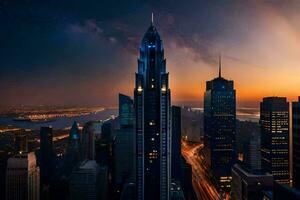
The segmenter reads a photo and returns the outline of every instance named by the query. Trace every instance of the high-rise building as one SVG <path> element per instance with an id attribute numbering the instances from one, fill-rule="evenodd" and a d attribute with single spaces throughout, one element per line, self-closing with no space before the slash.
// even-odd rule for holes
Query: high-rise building
<path id="1" fill-rule="evenodd" d="M 140 47 L 140 56 L 138 60 L 138 70 L 136 74 L 136 80 L 134 93 L 134 97 L 136 117 L 136 157 L 137 173 L 136 175 L 137 199 L 141 200 L 156 199 L 169 199 L 170 181 L 170 164 L 171 166 L 170 157 L 170 93 L 168 77 L 169 75 L 166 69 L 166 61 L 164 57 L 164 52 L 163 43 L 157 30 L 152 22 L 142 40 Z"/>
<path id="2" fill-rule="evenodd" d="M 115 162 L 114 160 L 115 169 L 116 183 L 118 184 L 122 184 L 128 181 L 133 182 L 134 180 L 135 175 L 134 158 L 134 132 L 133 128 L 122 128 L 118 130 L 117 129 L 116 141 L 115 139 L 114 150 L 114 154 Z"/>
<path id="3" fill-rule="evenodd" d="M 39 183 L 40 185 L 39 178 L 39 169 L 36 164 L 36 158 L 34 152 L 24 153 L 18 154 L 8 159 L 7 163 L 6 182 L 6 200 L 39 200 Z"/>
<path id="4" fill-rule="evenodd" d="M 197 199 L 196 194 L 193 187 L 192 182 L 192 168 L 191 164 L 187 163 L 187 162 L 183 156 L 181 158 L 181 178 L 180 183 L 186 200 L 193 200 Z"/>
<path id="5" fill-rule="evenodd" d="M 180 178 L 181 172 L 181 108 L 177 106 L 172 106 L 172 112 L 171 110 L 172 116 L 172 130 L 171 128 L 172 134 L 172 146 L 171 153 L 172 151 L 171 158 L 171 167 L 172 179 L 176 181 L 180 181 L 181 177 Z"/>
<path id="6" fill-rule="evenodd" d="M 72 126 L 70 131 L 69 138 L 68 149 L 72 151 L 78 151 L 79 149 L 80 134 L 77 122 L 74 121 L 73 125 Z"/>
<path id="7" fill-rule="evenodd" d="M 40 195 L 42 199 L 49 199 L 49 192 L 50 182 L 52 177 L 54 173 L 54 161 L 55 155 L 53 149 L 53 136 L 52 127 L 41 127 L 40 132 L 40 146 L 39 159 L 40 175 L 41 189 L 41 193 Z"/>
<path id="8" fill-rule="evenodd" d="M 96 140 L 95 141 L 95 158 L 98 164 L 102 166 L 111 166 L 113 153 L 113 141 L 108 141 L 100 139 Z"/>
<path id="9" fill-rule="evenodd" d="M 80 160 L 80 133 L 79 129 L 78 124 L 74 121 L 70 131 L 68 140 L 68 144 L 65 156 L 64 155 L 63 165 L 62 169 L 64 176 L 69 177 L 72 171 L 77 164 Z"/>
<path id="10" fill-rule="evenodd" d="M 0 151 L 0 199 L 5 199 L 6 187 L 6 176 L 7 160 L 8 160 L 10 156 L 8 152 L 4 151 Z"/>
<path id="11" fill-rule="evenodd" d="M 100 189 L 104 189 L 105 188 L 100 188 L 99 173 L 100 168 L 96 162 L 97 161 L 91 160 L 86 160 L 81 163 L 79 167 L 73 171 L 70 177 L 70 199 L 73 200 L 83 200 L 81 199 L 95 200 L 99 199 L 98 194 Z"/>
<path id="12" fill-rule="evenodd" d="M 240 164 L 235 164 L 232 168 L 232 177 L 231 196 L 231 200 L 253 200 L 262 199 L 263 195 L 262 191 L 265 190 L 271 190 L 273 186 L 273 176 L 270 174 L 266 174 L 258 172 L 251 172 L 253 171 L 247 168 L 247 167 Z"/>
<path id="13" fill-rule="evenodd" d="M 119 94 L 119 108 L 120 126 L 122 127 L 120 128 L 130 126 L 128 127 L 133 127 L 134 117 L 134 108 L 133 101 L 130 97 L 123 94 Z"/>
<path id="14" fill-rule="evenodd" d="M 289 104 L 285 97 L 266 97 L 260 104 L 260 116 L 261 138 L 261 167 L 263 172 L 269 173 L 273 175 L 275 181 L 282 183 L 289 184 Z"/>
<path id="15" fill-rule="evenodd" d="M 236 134 L 236 92 L 234 88 L 234 81 L 224 79 L 221 75 L 221 58 L 219 58 L 219 76 L 211 81 L 207 81 L 206 86 L 206 91 L 204 95 L 204 150 L 205 160 L 212 170 L 220 188 L 224 190 L 230 190 L 231 172 L 231 168 L 236 161 L 236 144 L 235 140 Z"/>
<path id="16" fill-rule="evenodd" d="M 134 140 L 135 142 L 134 134 L 133 121 L 134 117 L 133 106 L 133 101 L 130 97 L 120 94 L 119 95 L 119 103 L 120 129 L 116 131 L 116 136 L 114 148 L 115 160 L 114 165 L 115 163 L 115 176 L 116 184 L 121 186 L 127 182 L 134 182 L 135 174 L 135 165 Z"/>
<path id="17" fill-rule="evenodd" d="M 252 134 L 249 139 L 244 145 L 244 162 L 247 166 L 249 168 L 254 171 L 260 171 L 261 169 L 261 162 L 260 139 L 260 135 L 256 133 L 252 133 Z"/>
<path id="18" fill-rule="evenodd" d="M 49 184 L 49 182 L 53 172 L 54 162 L 53 142 L 53 136 L 52 127 L 41 127 L 40 132 L 40 151 L 39 158 L 40 156 L 39 162 L 40 160 L 40 165 L 41 183 L 44 184 Z"/>
<path id="19" fill-rule="evenodd" d="M 27 152 L 28 150 L 28 140 L 27 135 L 22 134 L 18 134 L 18 132 L 15 136 L 15 151 L 16 153 L 23 152 Z"/>
<path id="20" fill-rule="evenodd" d="M 293 102 L 292 105 L 292 124 L 293 142 L 293 187 L 294 187 L 299 190 L 300 190 L 300 98 L 299 96 L 298 102 Z"/>
<path id="21" fill-rule="evenodd" d="M 99 171 L 99 184 L 100 182 L 99 188 L 101 188 L 98 195 L 99 196 L 99 200 L 106 200 L 110 198 L 109 194 L 108 190 L 109 192 L 109 171 L 107 166 L 100 166 Z"/>
<path id="22" fill-rule="evenodd" d="M 95 158 L 95 136 L 94 132 L 95 132 L 94 126 L 94 122 L 92 121 L 90 121 L 85 124 L 83 128 L 82 133 L 80 140 L 81 140 L 80 146 L 81 150 L 81 159 L 83 160 L 87 159 L 90 160 L 94 160 Z"/>

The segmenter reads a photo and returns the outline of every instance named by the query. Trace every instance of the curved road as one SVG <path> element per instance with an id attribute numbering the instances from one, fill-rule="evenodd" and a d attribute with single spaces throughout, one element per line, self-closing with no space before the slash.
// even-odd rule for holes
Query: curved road
<path id="1" fill-rule="evenodd" d="M 199 150 L 203 149 L 203 144 L 188 144 L 188 142 L 184 141 L 182 141 L 182 154 L 188 163 L 191 164 L 192 168 L 192 174 L 193 186 L 197 196 L 197 199 L 206 200 L 217 200 L 221 199 L 219 194 L 218 192 L 209 179 L 206 175 L 207 173 L 206 166 L 202 165 L 203 157 L 204 156 L 199 156 Z"/>

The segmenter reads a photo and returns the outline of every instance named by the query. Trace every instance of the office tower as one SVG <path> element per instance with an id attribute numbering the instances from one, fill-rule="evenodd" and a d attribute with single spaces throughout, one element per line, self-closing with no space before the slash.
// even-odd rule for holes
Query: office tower
<path id="1" fill-rule="evenodd" d="M 133 101 L 130 97 L 119 93 L 119 106 L 120 128 L 117 132 L 116 137 L 114 148 L 115 164 L 115 180 L 118 187 L 122 188 L 125 183 L 131 183 L 135 181 L 135 158 L 134 147 L 135 143 L 133 123 L 134 116 Z"/>
<path id="2" fill-rule="evenodd" d="M 103 141 L 102 139 L 98 139 L 96 140 L 95 141 L 95 158 L 98 164 L 101 165 L 106 166 L 110 166 L 111 164 L 112 155 L 113 155 L 112 149 L 113 145 L 111 141 Z"/>
<path id="3" fill-rule="evenodd" d="M 94 122 L 90 121 L 91 122 L 88 122 L 84 125 L 81 137 L 81 159 L 83 160 L 87 159 L 90 160 L 94 160 L 95 156 L 95 137 L 94 130 L 95 132 L 94 126 Z"/>
<path id="4" fill-rule="evenodd" d="M 176 181 L 179 181 L 181 177 L 180 178 L 181 170 L 181 108 L 177 106 L 172 106 L 171 110 L 172 116 L 172 136 L 171 163 L 171 167 L 172 179 Z"/>
<path id="5" fill-rule="evenodd" d="M 78 126 L 78 124 L 74 121 L 69 134 L 67 150 L 63 161 L 63 172 L 64 176 L 69 177 L 72 171 L 77 164 L 80 160 L 80 134 Z"/>
<path id="6" fill-rule="evenodd" d="M 104 189 L 99 187 L 100 182 L 99 181 L 99 169 L 100 171 L 98 164 L 93 160 L 86 160 L 81 163 L 79 167 L 73 171 L 70 177 L 70 199 L 73 200 L 80 200 L 84 199 L 93 200 L 97 200 L 98 198 L 98 194 L 99 190 Z"/>
<path id="7" fill-rule="evenodd" d="M 196 194 L 193 187 L 192 182 L 192 168 L 191 164 L 187 163 L 187 162 L 183 156 L 181 158 L 181 179 L 180 181 L 183 192 L 186 200 L 192 200 L 197 199 Z"/>
<path id="8" fill-rule="evenodd" d="M 7 160 L 9 159 L 10 155 L 9 156 L 8 152 L 4 151 L 0 151 L 0 199 L 5 199 L 6 183 L 6 176 Z"/>
<path id="9" fill-rule="evenodd" d="M 107 120 L 109 121 L 105 121 L 102 125 L 101 130 L 101 139 L 104 140 L 110 140 L 112 137 L 113 127 L 112 129 L 112 124 L 111 120 Z"/>
<path id="10" fill-rule="evenodd" d="M 134 132 L 133 128 L 123 129 L 122 128 L 119 130 L 117 130 L 117 134 L 114 147 L 115 162 L 114 163 L 115 165 L 116 181 L 118 184 L 123 183 L 129 180 L 133 182 L 134 174 L 134 151 Z"/>
<path id="11" fill-rule="evenodd" d="M 133 101 L 130 97 L 120 94 L 119 95 L 119 108 L 120 124 L 120 128 L 117 132 L 115 142 L 114 148 L 115 160 L 114 165 L 115 163 L 115 168 L 116 184 L 121 185 L 127 182 L 134 182 L 135 172 L 135 162 L 134 143 L 135 145 L 133 122 L 134 117 L 133 106 Z"/>
<path id="12" fill-rule="evenodd" d="M 122 127 L 120 128 L 130 126 L 128 127 L 133 127 L 134 115 L 134 108 L 133 101 L 130 97 L 123 94 L 119 94 L 119 108 L 120 126 Z"/>
<path id="13" fill-rule="evenodd" d="M 270 174 L 266 174 L 255 172 L 253 172 L 247 168 L 247 167 L 240 164 L 236 164 L 232 167 L 232 171 L 231 194 L 231 200 L 253 200 L 262 199 L 263 195 L 262 191 L 265 190 L 271 190 L 273 186 L 273 176 Z"/>
<path id="14" fill-rule="evenodd" d="M 99 184 L 100 182 L 99 188 L 102 188 L 99 191 L 98 197 L 99 195 L 99 200 L 106 200 L 110 198 L 109 193 L 108 195 L 109 187 L 109 171 L 107 166 L 100 166 L 99 171 Z"/>
<path id="15" fill-rule="evenodd" d="M 230 190 L 231 172 L 231 168 L 236 161 L 236 145 L 235 141 L 236 131 L 236 92 L 234 88 L 234 81 L 224 79 L 221 75 L 221 57 L 219 57 L 219 76 L 212 80 L 206 82 L 206 91 L 204 95 L 204 152 L 205 160 L 212 170 L 220 189 L 226 190 Z"/>
<path id="16" fill-rule="evenodd" d="M 35 155 L 32 151 L 31 153 L 24 153 L 18 154 L 8 159 L 7 165 L 6 180 L 6 200 L 39 200 L 39 169 L 36 164 L 36 159 Z"/>
<path id="17" fill-rule="evenodd" d="M 54 161 L 53 142 L 53 136 L 52 127 L 41 127 L 40 132 L 40 153 L 39 157 L 41 158 L 39 159 L 40 165 L 40 171 L 41 183 L 47 185 L 51 182 L 50 181 L 52 174 L 54 170 Z"/>
<path id="18" fill-rule="evenodd" d="M 23 152 L 27 152 L 28 150 L 28 140 L 27 135 L 21 134 L 16 134 L 15 137 L 15 151 L 16 153 Z"/>
<path id="19" fill-rule="evenodd" d="M 80 136 L 78 125 L 74 120 L 74 122 L 72 126 L 70 131 L 69 138 L 68 148 L 69 150 L 73 150 L 77 151 L 79 150 Z"/>
<path id="20" fill-rule="evenodd" d="M 134 93 L 134 97 L 136 117 L 136 149 L 137 153 L 136 158 L 137 172 L 136 176 L 137 190 L 137 199 L 141 200 L 156 199 L 169 199 L 170 177 L 170 104 L 170 92 L 168 80 L 169 75 L 166 71 L 166 62 L 164 55 L 163 43 L 155 27 L 152 22 L 141 42 L 140 49 L 140 56 L 138 59 L 138 70 L 136 74 L 136 80 Z"/>
<path id="21" fill-rule="evenodd" d="M 287 102 L 285 97 L 266 97 L 260 104 L 260 116 L 261 138 L 261 167 L 263 172 L 270 173 L 273 175 L 275 181 L 282 183 L 289 184 L 289 103 Z"/>
<path id="22" fill-rule="evenodd" d="M 93 125 L 94 133 L 95 140 L 100 139 L 101 139 L 102 129 L 102 127 L 103 121 L 99 120 L 101 121 L 93 121 Z"/>
<path id="23" fill-rule="evenodd" d="M 292 105 L 292 125 L 293 143 L 293 187 L 294 187 L 299 190 L 300 190 L 300 98 L 299 96 L 298 102 L 293 102 Z"/>
<path id="24" fill-rule="evenodd" d="M 252 134 L 249 139 L 244 145 L 244 161 L 245 165 L 253 171 L 257 171 L 261 170 L 261 160 L 260 141 L 260 135 L 256 133 L 252 133 Z"/>
<path id="25" fill-rule="evenodd" d="M 54 160 L 55 156 L 53 150 L 53 138 L 52 127 L 41 127 L 40 132 L 40 143 L 39 162 L 40 172 L 41 192 L 41 199 L 49 199 L 49 192 L 50 182 L 52 177 L 54 173 Z"/>

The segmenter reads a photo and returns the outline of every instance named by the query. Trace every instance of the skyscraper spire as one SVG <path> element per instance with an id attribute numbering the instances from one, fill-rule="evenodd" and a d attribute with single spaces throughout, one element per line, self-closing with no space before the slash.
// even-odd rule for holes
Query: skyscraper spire
<path id="1" fill-rule="evenodd" d="M 154 15 L 152 11 L 151 18 L 151 25 L 155 24 L 154 23 Z"/>
<path id="2" fill-rule="evenodd" d="M 219 53 L 219 78 L 221 78 L 221 53 Z"/>

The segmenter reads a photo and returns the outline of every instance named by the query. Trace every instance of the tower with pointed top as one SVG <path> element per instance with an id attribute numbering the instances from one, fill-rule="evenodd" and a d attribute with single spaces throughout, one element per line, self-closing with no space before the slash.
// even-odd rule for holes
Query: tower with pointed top
<path id="1" fill-rule="evenodd" d="M 231 168 L 236 160 L 236 146 L 235 142 L 236 128 L 236 94 L 233 81 L 224 79 L 221 75 L 221 56 L 219 56 L 219 73 L 218 77 L 206 83 L 206 90 L 204 96 L 204 151 L 205 159 L 213 172 L 220 189 L 225 191 L 230 189 L 231 177 Z"/>
<path id="2" fill-rule="evenodd" d="M 77 151 L 79 150 L 80 136 L 79 130 L 77 122 L 74 121 L 69 134 L 68 148 L 69 150 L 73 150 Z"/>
<path id="3" fill-rule="evenodd" d="M 138 70 L 136 74 L 136 80 L 134 94 L 134 99 L 136 119 L 136 173 L 137 195 L 137 199 L 142 200 L 151 200 L 156 199 L 169 200 L 170 174 L 170 93 L 168 77 L 169 75 L 166 69 L 166 61 L 164 57 L 164 52 L 163 43 L 157 30 L 153 23 L 153 18 L 151 24 L 143 38 L 140 47 L 140 55 L 138 59 Z"/>

